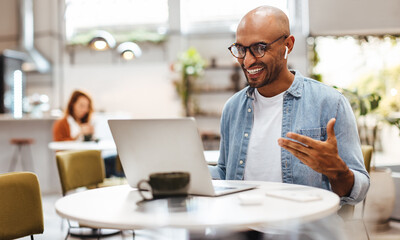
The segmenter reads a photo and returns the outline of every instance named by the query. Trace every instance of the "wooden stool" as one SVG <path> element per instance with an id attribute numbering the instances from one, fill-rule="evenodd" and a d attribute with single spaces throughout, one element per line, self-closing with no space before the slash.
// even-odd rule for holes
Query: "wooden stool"
<path id="1" fill-rule="evenodd" d="M 14 153 L 13 156 L 12 160 L 11 160 L 9 168 L 9 172 L 14 171 L 18 160 L 20 157 L 23 170 L 29 170 L 33 171 L 34 169 L 33 161 L 32 157 L 32 153 L 30 147 L 30 146 L 34 141 L 33 139 L 29 138 L 14 138 L 10 140 L 10 143 L 17 146 L 17 148 Z M 27 169 L 25 165 L 26 162 L 24 160 L 22 154 L 22 147 L 25 146 L 26 146 L 29 151 L 29 159 L 31 166 L 32 169 Z"/>

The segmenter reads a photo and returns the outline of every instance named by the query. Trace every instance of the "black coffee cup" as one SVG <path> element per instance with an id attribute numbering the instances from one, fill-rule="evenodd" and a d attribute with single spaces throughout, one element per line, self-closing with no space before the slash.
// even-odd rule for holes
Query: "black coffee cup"
<path id="1" fill-rule="evenodd" d="M 154 173 L 149 176 L 149 180 L 141 180 L 137 185 L 138 190 L 140 194 L 143 198 L 145 200 L 157 199 L 162 198 L 183 196 L 187 196 L 190 183 L 190 173 L 186 172 L 161 172 L 159 173 Z M 145 197 L 142 191 L 147 190 L 143 188 L 144 183 L 150 186 L 150 190 L 152 195 L 152 198 Z"/>
<path id="2" fill-rule="evenodd" d="M 93 138 L 92 134 L 86 134 L 88 135 L 84 135 L 84 141 L 92 141 L 92 136 Z"/>

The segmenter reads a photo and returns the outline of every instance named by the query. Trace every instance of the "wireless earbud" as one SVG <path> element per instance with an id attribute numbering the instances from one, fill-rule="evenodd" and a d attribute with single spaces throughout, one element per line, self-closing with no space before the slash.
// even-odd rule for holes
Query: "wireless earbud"
<path id="1" fill-rule="evenodd" d="M 286 50 L 285 49 L 284 59 L 287 59 L 288 53 L 288 48 L 289 47 L 285 46 Z"/>

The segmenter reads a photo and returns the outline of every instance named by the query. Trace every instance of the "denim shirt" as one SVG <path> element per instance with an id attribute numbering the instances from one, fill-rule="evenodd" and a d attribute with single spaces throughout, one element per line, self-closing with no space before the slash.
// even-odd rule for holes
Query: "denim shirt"
<path id="1" fill-rule="evenodd" d="M 339 155 L 354 174 L 354 185 L 349 196 L 341 198 L 341 204 L 355 204 L 363 200 L 369 188 L 369 176 L 365 168 L 355 118 L 350 105 L 346 98 L 338 91 L 317 81 L 303 77 L 299 72 L 295 72 L 295 77 L 291 86 L 284 94 L 283 105 L 282 128 L 281 136 L 285 137 L 288 132 L 294 132 L 322 141 L 326 141 L 327 137 L 326 125 L 331 118 L 336 118 L 336 122 L 334 127 Z M 217 166 L 209 166 L 213 179 L 243 180 L 248 148 L 253 125 L 253 99 L 254 88 L 246 87 L 231 97 L 225 104 L 221 119 L 221 132 L 220 155 Z M 281 148 L 281 158 L 282 182 L 287 183 L 306 185 L 331 190 L 328 178 L 324 175 L 315 171 L 303 163 L 284 148 Z M 259 166 L 265 168 L 269 166 Z"/>

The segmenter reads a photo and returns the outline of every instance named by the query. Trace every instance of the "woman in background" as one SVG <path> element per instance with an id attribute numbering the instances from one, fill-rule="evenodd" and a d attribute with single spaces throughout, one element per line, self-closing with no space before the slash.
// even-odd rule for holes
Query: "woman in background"
<path id="1" fill-rule="evenodd" d="M 84 136 L 93 136 L 94 130 L 93 124 L 90 121 L 91 115 L 93 111 L 92 101 L 88 94 L 78 90 L 75 90 L 72 94 L 69 101 L 63 118 L 59 120 L 54 123 L 53 132 L 53 141 L 65 141 L 80 140 L 84 140 Z"/>
<path id="2" fill-rule="evenodd" d="M 64 117 L 56 121 L 53 126 L 53 141 L 88 141 L 92 140 L 94 133 L 94 127 L 91 121 L 91 117 L 93 110 L 92 100 L 88 94 L 84 92 L 79 90 L 75 90 L 72 94 L 68 103 L 67 107 L 65 111 Z M 113 176 L 120 176 L 116 172 L 115 164 L 116 160 L 115 154 L 110 156 L 104 157 L 104 160 L 106 172 L 106 178 Z"/>

